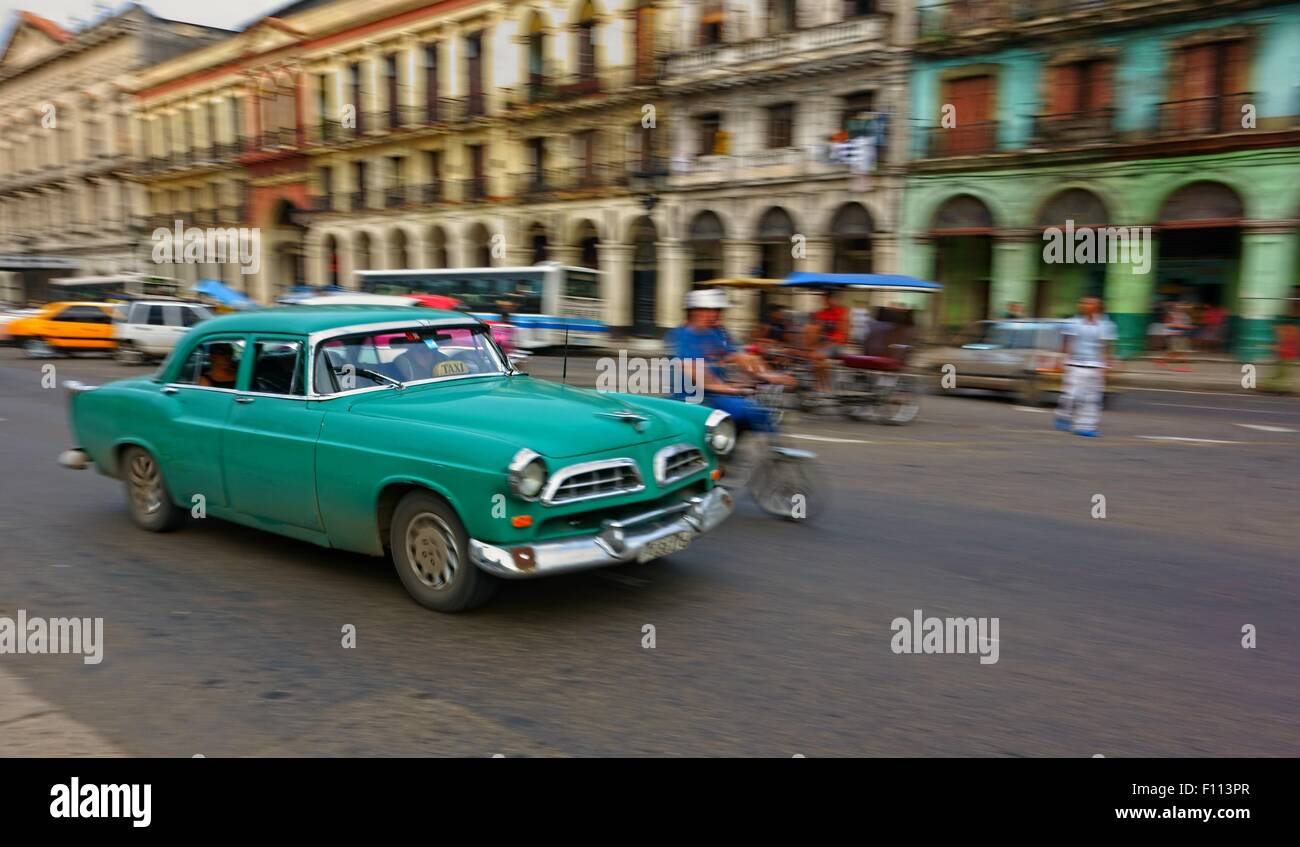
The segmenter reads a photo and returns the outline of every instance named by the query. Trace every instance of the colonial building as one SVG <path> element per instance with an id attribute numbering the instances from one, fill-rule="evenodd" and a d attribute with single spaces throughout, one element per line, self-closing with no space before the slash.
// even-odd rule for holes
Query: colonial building
<path id="1" fill-rule="evenodd" d="M 922 130 L 914 133 L 902 224 L 906 271 L 946 283 L 938 322 L 949 329 L 998 312 L 1014 300 L 1036 315 L 1068 315 L 1080 293 L 1101 294 L 1120 329 L 1120 353 L 1137 354 L 1162 300 L 1223 306 L 1233 314 L 1227 330 L 1232 350 L 1244 361 L 1268 354 L 1274 320 L 1288 313 L 1295 296 L 1300 184 L 1300 4 L 1244 0 L 1161 0 L 1140 4 L 1102 0 L 1070 5 L 1050 0 L 1015 0 L 997 5 L 953 0 L 922 3 L 911 81 L 912 115 Z M 1066 227 L 1150 227 L 1154 254 L 1141 261 L 1048 262 L 1044 254 L 1044 231 Z"/>
<path id="2" fill-rule="evenodd" d="M 660 262 L 660 274 L 679 271 L 690 282 L 737 276 L 780 278 L 793 270 L 851 273 L 897 272 L 896 230 L 905 159 L 907 46 L 911 37 L 910 4 L 896 0 L 754 0 L 728 3 L 701 0 L 678 5 L 672 25 L 672 50 L 663 64 L 662 85 L 672 137 L 665 213 L 656 221 L 658 237 L 670 245 L 669 262 Z M 666 302 L 661 322 L 673 317 L 678 301 Z"/>
<path id="3" fill-rule="evenodd" d="M 159 18 L 136 4 L 73 32 L 30 12 L 20 12 L 0 57 L 0 210 L 0 300 L 22 301 L 48 298 L 45 282 L 51 276 L 106 274 L 143 269 L 136 247 L 142 234 L 137 213 L 142 209 L 129 180 L 138 165 L 131 142 L 129 90 L 132 76 L 147 64 L 221 36 L 219 30 Z"/>

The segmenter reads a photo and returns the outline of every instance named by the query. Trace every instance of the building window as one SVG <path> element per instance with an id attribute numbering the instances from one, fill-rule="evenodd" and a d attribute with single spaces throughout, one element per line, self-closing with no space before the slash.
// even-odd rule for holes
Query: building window
<path id="1" fill-rule="evenodd" d="M 724 37 L 723 23 L 724 19 L 723 5 L 721 0 L 705 0 L 701 10 L 699 29 L 699 43 L 702 47 L 722 44 Z"/>
<path id="2" fill-rule="evenodd" d="M 484 199 L 487 195 L 487 189 L 485 173 L 485 162 L 486 158 L 484 145 L 471 145 L 468 147 L 471 174 L 469 188 L 469 199 Z"/>
<path id="3" fill-rule="evenodd" d="M 1162 130 L 1183 134 L 1217 134 L 1241 129 L 1242 106 L 1250 102 L 1253 95 L 1247 91 L 1249 70 L 1246 41 L 1242 40 L 1228 40 L 1184 47 L 1176 52 L 1172 60 L 1171 101 L 1162 105 Z"/>
<path id="4" fill-rule="evenodd" d="M 722 112 L 711 112 L 698 115 L 695 119 L 698 143 L 697 156 L 721 155 L 726 153 L 726 140 L 725 135 L 722 131 Z"/>
<path id="5" fill-rule="evenodd" d="M 485 114 L 484 98 L 482 48 L 482 32 L 476 32 L 466 36 L 465 43 L 465 48 L 467 67 L 467 75 L 468 115 L 473 116 L 480 116 Z"/>
<path id="6" fill-rule="evenodd" d="M 775 34 L 789 32 L 797 28 L 797 0 L 769 0 L 768 18 L 769 22 L 769 34 Z"/>
<path id="7" fill-rule="evenodd" d="M 595 81 L 596 76 L 596 60 L 594 32 L 595 26 L 595 12 L 591 1 L 587 0 L 580 11 L 577 26 L 577 62 L 579 79 L 583 82 Z"/>
<path id="8" fill-rule="evenodd" d="M 957 125 L 943 129 L 936 115 L 936 128 L 932 130 L 931 152 L 949 156 L 982 154 L 992 152 L 995 145 L 995 125 L 993 119 L 995 79 L 992 75 L 974 75 L 946 80 L 942 86 L 942 104 L 954 106 Z"/>
<path id="9" fill-rule="evenodd" d="M 843 0 L 843 15 L 845 19 L 860 17 L 876 13 L 876 4 L 875 0 Z"/>
<path id="10" fill-rule="evenodd" d="M 439 102 L 440 104 L 438 77 L 438 46 L 435 42 L 425 45 L 424 52 L 426 119 L 430 122 L 437 122 L 440 118 Z"/>
<path id="11" fill-rule="evenodd" d="M 787 148 L 794 145 L 793 130 L 795 106 L 793 103 L 782 103 L 767 107 L 767 145 L 769 149 Z"/>
<path id="12" fill-rule="evenodd" d="M 546 184 L 546 139 L 542 137 L 537 137 L 527 140 L 529 169 L 528 179 L 529 187 L 534 189 L 543 188 Z"/>
<path id="13" fill-rule="evenodd" d="M 368 186 L 367 162 L 357 160 L 354 164 L 354 188 L 351 200 L 351 207 L 355 210 L 367 208 L 368 204 L 367 190 Z"/>
<path id="14" fill-rule="evenodd" d="M 354 61 L 349 67 L 350 91 L 350 104 L 354 113 L 355 132 L 359 134 L 364 131 L 364 112 L 362 64 Z"/>
<path id="15" fill-rule="evenodd" d="M 400 108 L 400 98 L 398 72 L 398 54 L 392 53 L 386 56 L 384 62 L 385 72 L 388 126 L 391 130 L 401 125 Z"/>

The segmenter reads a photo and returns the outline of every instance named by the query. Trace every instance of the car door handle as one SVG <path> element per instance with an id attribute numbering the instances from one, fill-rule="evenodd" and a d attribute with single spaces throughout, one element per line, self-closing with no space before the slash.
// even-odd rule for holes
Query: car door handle
<path id="1" fill-rule="evenodd" d="M 178 393 L 178 388 L 171 386 L 165 386 L 160 389 L 162 394 L 169 395 L 173 395 Z"/>
<path id="2" fill-rule="evenodd" d="M 250 404 L 254 402 L 255 398 L 251 397 L 243 396 L 239 396 L 235 398 L 235 402 L 241 404 Z"/>

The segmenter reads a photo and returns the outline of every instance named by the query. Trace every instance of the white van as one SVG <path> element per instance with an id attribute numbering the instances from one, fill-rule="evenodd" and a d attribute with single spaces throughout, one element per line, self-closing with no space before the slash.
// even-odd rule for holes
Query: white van
<path id="1" fill-rule="evenodd" d="M 167 357 L 190 327 L 214 315 L 208 308 L 198 303 L 178 301 L 139 300 L 131 303 L 125 314 L 125 318 L 116 326 L 117 347 L 116 358 L 123 363 L 137 363 Z"/>

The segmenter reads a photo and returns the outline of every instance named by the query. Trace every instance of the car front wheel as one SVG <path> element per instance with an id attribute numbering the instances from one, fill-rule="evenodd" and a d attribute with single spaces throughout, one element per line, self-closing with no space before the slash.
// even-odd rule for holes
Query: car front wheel
<path id="1" fill-rule="evenodd" d="M 409 594 L 423 606 L 441 612 L 459 612 L 479 606 L 489 599 L 496 587 L 495 578 L 479 569 L 468 557 L 468 535 L 454 510 L 444 501 L 424 491 L 413 491 L 402 499 L 395 510 L 390 531 L 391 555 L 399 577 Z"/>
<path id="2" fill-rule="evenodd" d="M 30 338 L 25 341 L 23 346 L 25 354 L 28 358 L 53 358 L 56 354 L 55 349 L 47 342 L 43 339 L 39 338 Z"/>
<path id="3" fill-rule="evenodd" d="M 185 514 L 172 500 L 156 458 L 147 450 L 134 446 L 126 449 L 122 456 L 122 474 L 125 484 L 132 519 L 140 527 L 151 532 L 166 532 L 177 528 L 184 522 Z"/>

